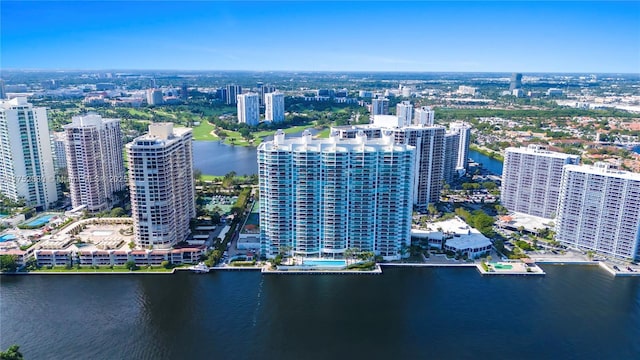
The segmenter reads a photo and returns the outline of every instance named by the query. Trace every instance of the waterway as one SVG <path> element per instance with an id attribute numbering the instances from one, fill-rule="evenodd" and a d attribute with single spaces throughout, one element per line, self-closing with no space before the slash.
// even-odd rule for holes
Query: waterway
<path id="1" fill-rule="evenodd" d="M 194 141 L 194 168 L 203 172 L 201 173 L 212 175 L 224 175 L 234 170 L 238 175 L 249 175 L 257 173 L 257 153 L 255 147 L 230 146 L 217 141 Z M 483 166 L 493 173 L 501 176 L 503 163 L 478 152 L 470 150 L 469 157 L 475 161 L 483 164 Z"/>
<path id="2" fill-rule="evenodd" d="M 640 352 L 640 278 L 615 278 L 594 266 L 543 266 L 548 275 L 541 277 L 483 277 L 473 268 L 385 268 L 383 275 L 265 275 L 248 271 L 218 272 L 201 275 L 183 272 L 173 275 L 45 275 L 0 277 L 0 348 L 19 343 L 26 359 L 345 359 L 349 358 L 380 359 L 637 359 Z"/>
<path id="3" fill-rule="evenodd" d="M 502 175 L 503 167 L 503 163 L 499 161 L 481 153 L 473 150 L 469 150 L 469 157 L 474 161 L 482 164 L 484 168 L 497 175 Z"/>
<path id="4" fill-rule="evenodd" d="M 231 146 L 218 141 L 194 141 L 193 145 L 194 169 L 200 170 L 203 174 L 214 175 L 224 175 L 232 171 L 239 175 L 251 175 L 257 173 L 257 152 L 255 147 Z"/>

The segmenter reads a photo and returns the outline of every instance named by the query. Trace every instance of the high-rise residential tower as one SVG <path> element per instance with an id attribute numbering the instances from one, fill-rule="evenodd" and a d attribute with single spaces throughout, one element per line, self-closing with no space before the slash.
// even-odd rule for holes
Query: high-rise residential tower
<path id="1" fill-rule="evenodd" d="M 186 83 L 184 83 L 181 85 L 180 92 L 180 96 L 181 100 L 186 101 L 188 98 L 188 88 Z"/>
<path id="2" fill-rule="evenodd" d="M 469 148 L 471 136 L 471 126 L 467 123 L 457 121 L 459 122 L 453 122 L 449 124 L 449 130 L 452 132 L 456 132 L 460 134 L 458 156 L 457 162 L 456 169 L 461 170 L 468 171 L 468 164 Z"/>
<path id="3" fill-rule="evenodd" d="M 501 199 L 502 205 L 511 211 L 547 218 L 552 218 L 556 216 L 563 166 L 570 164 L 579 164 L 580 156 L 548 151 L 545 147 L 533 144 L 526 147 L 515 148 L 511 147 L 505 150 L 504 162 L 502 178 Z"/>
<path id="4" fill-rule="evenodd" d="M 522 86 L 522 74 L 520 73 L 513 73 L 510 80 L 510 85 L 509 90 L 512 91 L 515 89 L 520 89 Z"/>
<path id="5" fill-rule="evenodd" d="M 265 104 L 265 121 L 275 122 L 275 123 L 284 121 L 285 117 L 284 94 L 277 92 L 272 92 L 264 94 Z"/>
<path id="6" fill-rule="evenodd" d="M 426 106 L 422 106 L 422 107 L 415 109 L 414 118 L 414 124 L 417 125 L 431 126 L 434 125 L 434 119 L 435 113 L 431 107 Z"/>
<path id="7" fill-rule="evenodd" d="M 64 126 L 66 138 L 66 155 L 70 194 L 73 208 L 85 205 L 88 211 L 95 212 L 109 209 L 114 198 L 114 193 L 126 188 L 125 170 L 124 168 L 122 135 L 120 127 L 120 119 L 104 119 L 98 114 L 88 114 L 83 116 L 76 116 L 72 117 L 72 123 Z"/>
<path id="8" fill-rule="evenodd" d="M 131 198 L 132 215 L 134 222 L 134 240 L 137 245 L 146 248 L 169 248 L 177 243 L 186 239 L 190 232 L 189 223 L 195 216 L 195 190 L 193 174 L 192 128 L 173 128 L 173 123 L 155 123 L 149 125 L 149 133 L 135 139 L 126 146 L 129 164 L 129 183 Z"/>
<path id="9" fill-rule="evenodd" d="M 457 171 L 456 171 L 458 159 L 459 144 L 460 138 L 460 133 L 448 131 L 445 135 L 444 155 L 444 163 L 443 178 L 447 184 L 451 184 L 456 177 Z"/>
<path id="10" fill-rule="evenodd" d="M 237 96 L 237 115 L 239 123 L 245 123 L 251 126 L 258 126 L 260 118 L 259 105 L 259 98 L 258 94 L 254 93 L 247 93 L 245 94 L 241 94 Z"/>
<path id="11" fill-rule="evenodd" d="M 238 85 L 231 85 L 231 84 L 226 86 L 226 104 L 229 105 L 233 105 L 237 103 L 237 99 L 238 95 L 242 94 L 242 87 Z"/>
<path id="12" fill-rule="evenodd" d="M 392 133 L 397 144 L 405 144 L 415 147 L 414 168 L 415 176 L 413 180 L 413 204 L 419 211 L 426 211 L 429 204 L 434 203 L 439 201 L 442 188 L 442 181 L 444 176 L 445 144 L 445 128 L 442 126 L 404 126 L 406 127 L 392 129 Z"/>
<path id="13" fill-rule="evenodd" d="M 20 97 L 9 100 L 0 101 L 0 193 L 14 201 L 24 200 L 26 204 L 40 210 L 47 209 L 52 203 L 56 202 L 58 198 L 51 138 L 49 132 L 46 108 L 42 107 L 35 107 L 24 98 Z"/>
<path id="14" fill-rule="evenodd" d="M 391 127 L 379 126 L 375 125 L 368 125 L 332 127 L 331 131 L 336 133 L 342 139 L 348 139 L 355 138 L 358 133 L 364 133 L 370 138 L 380 138 L 384 132 L 390 133 L 393 137 L 396 144 L 409 145 L 415 147 L 414 168 L 415 177 L 413 181 L 413 206 L 422 211 L 426 210 L 429 204 L 439 201 L 443 177 L 445 155 L 444 151 L 445 143 L 445 128 L 441 126 L 417 126 Z"/>
<path id="15" fill-rule="evenodd" d="M 274 86 L 267 84 L 265 85 L 261 83 L 258 83 L 257 90 L 259 91 L 257 91 L 260 97 L 259 99 L 260 101 L 260 106 L 261 106 L 265 105 L 266 101 L 266 94 L 275 92 L 276 88 Z"/>
<path id="16" fill-rule="evenodd" d="M 66 136 L 65 132 L 56 132 L 52 134 L 53 147 L 54 155 L 54 166 L 56 170 L 61 169 L 67 169 L 66 156 Z"/>
<path id="17" fill-rule="evenodd" d="M 376 99 L 372 99 L 372 103 L 371 116 L 378 115 L 388 115 L 389 113 L 389 100 L 385 98 L 374 98 Z"/>
<path id="18" fill-rule="evenodd" d="M 259 170 L 261 249 L 262 254 L 271 258 L 290 249 L 295 256 L 343 258 L 347 249 L 370 251 L 387 259 L 400 259 L 402 249 L 409 244 L 412 208 L 412 183 L 414 168 L 414 147 L 395 144 L 391 133 L 387 133 L 380 139 L 368 139 L 362 132 L 354 139 L 340 140 L 335 133 L 328 139 L 312 139 L 310 132 L 306 131 L 301 138 L 285 139 L 283 131 L 277 131 L 273 141 L 263 142 L 258 148 L 258 164 Z"/>
<path id="19" fill-rule="evenodd" d="M 408 101 L 402 101 L 401 103 L 397 104 L 396 109 L 396 115 L 398 119 L 400 126 L 408 126 L 412 124 L 413 114 L 413 105 Z"/>
<path id="20" fill-rule="evenodd" d="M 614 257 L 629 260 L 640 260 L 640 174 L 613 169 L 609 163 L 597 163 L 591 166 L 566 165 L 563 170 L 560 190 L 556 223 L 556 240 L 571 247 L 575 247 L 585 250 L 593 250 Z"/>
<path id="21" fill-rule="evenodd" d="M 162 105 L 164 102 L 163 93 L 161 89 L 157 89 L 153 88 L 154 89 L 148 89 L 147 92 L 147 101 L 148 105 Z"/>

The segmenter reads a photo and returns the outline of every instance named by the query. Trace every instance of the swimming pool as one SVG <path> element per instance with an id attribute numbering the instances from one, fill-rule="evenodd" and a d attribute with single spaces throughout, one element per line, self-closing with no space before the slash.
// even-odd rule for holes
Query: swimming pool
<path id="1" fill-rule="evenodd" d="M 8 234 L 0 236 L 0 242 L 10 241 L 16 239 L 16 236 L 11 234 Z"/>
<path id="2" fill-rule="evenodd" d="M 346 262 L 345 260 L 323 259 L 304 259 L 303 261 L 303 265 L 307 266 L 328 267 L 344 267 L 346 266 Z"/>
<path id="3" fill-rule="evenodd" d="M 39 227 L 49 222 L 51 218 L 55 217 L 57 215 L 53 214 L 46 214 L 39 216 L 23 224 L 30 227 Z"/>

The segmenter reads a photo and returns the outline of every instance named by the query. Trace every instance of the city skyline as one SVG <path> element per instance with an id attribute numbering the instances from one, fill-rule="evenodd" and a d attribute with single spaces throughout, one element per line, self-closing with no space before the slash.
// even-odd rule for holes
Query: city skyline
<path id="1" fill-rule="evenodd" d="M 637 73 L 640 69 L 640 38 L 638 32 L 640 4 L 636 2 L 560 2 L 410 2 L 406 3 L 368 2 L 224 2 L 16 2 L 8 1 L 1 4 L 2 69 L 134 69 L 298 71 L 505 72 L 558 72 Z M 39 20 L 24 28 L 24 16 Z M 386 45 L 382 48 L 370 46 L 372 42 Z"/>

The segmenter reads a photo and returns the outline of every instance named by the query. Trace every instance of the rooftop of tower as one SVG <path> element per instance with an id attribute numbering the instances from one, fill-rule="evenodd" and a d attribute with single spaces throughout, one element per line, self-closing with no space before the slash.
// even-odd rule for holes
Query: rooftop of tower
<path id="1" fill-rule="evenodd" d="M 274 136 L 274 140 L 265 142 L 259 145 L 258 150 L 267 151 L 281 150 L 292 151 L 340 152 L 359 151 L 373 152 L 380 151 L 411 151 L 415 147 L 407 145 L 395 144 L 393 138 L 390 133 L 385 132 L 381 138 L 377 138 L 369 139 L 363 132 L 359 132 L 354 139 L 340 139 L 334 131 L 328 139 L 314 139 L 309 131 L 305 130 L 301 137 L 285 138 L 284 132 L 278 130 Z"/>

